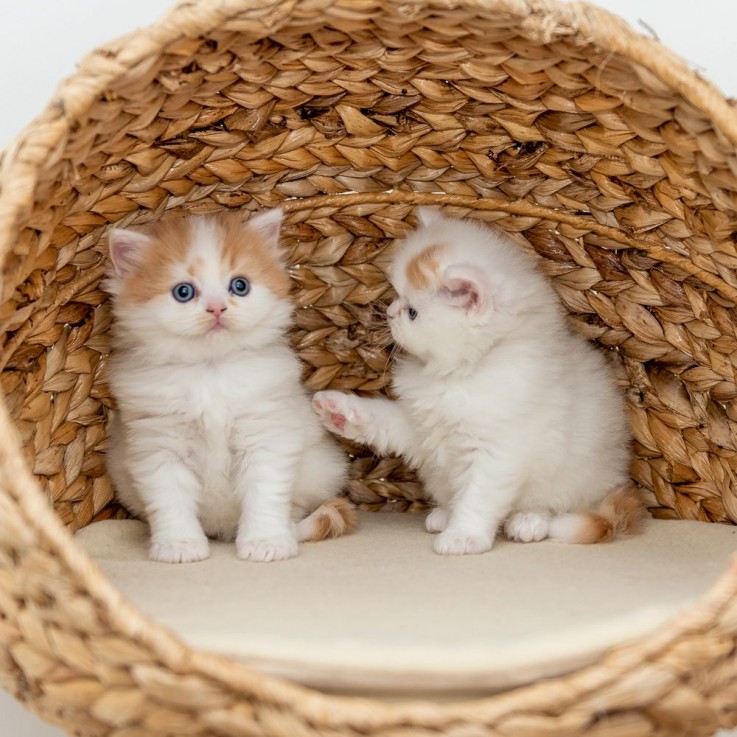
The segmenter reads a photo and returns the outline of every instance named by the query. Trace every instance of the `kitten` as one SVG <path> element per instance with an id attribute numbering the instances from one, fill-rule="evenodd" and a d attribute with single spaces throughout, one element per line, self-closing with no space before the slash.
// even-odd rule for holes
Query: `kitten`
<path id="1" fill-rule="evenodd" d="M 300 366 L 284 335 L 291 322 L 290 281 L 277 246 L 282 214 L 277 208 L 247 220 L 238 211 L 207 217 L 165 216 L 159 223 L 139 230 L 113 229 L 109 236 L 111 268 L 106 286 L 113 298 L 114 328 L 108 378 L 119 409 L 111 418 L 108 469 L 122 504 L 151 525 L 150 559 L 167 562 L 197 561 L 208 557 L 208 537 L 235 541 L 239 557 L 256 561 L 283 560 L 298 554 L 298 542 L 340 535 L 354 528 L 355 514 L 349 502 L 335 498 L 347 480 L 347 459 L 316 420 L 300 381 Z"/>
<path id="2" fill-rule="evenodd" d="M 481 224 L 448 218 L 427 208 L 419 210 L 420 227 L 403 243 L 392 264 L 391 280 L 399 296 L 387 310 L 391 334 L 407 354 L 394 367 L 394 387 L 399 400 L 364 398 L 333 391 L 317 392 L 312 405 L 328 430 L 372 447 L 377 453 L 401 455 L 415 468 L 436 506 L 426 519 L 426 530 L 435 533 L 434 551 L 448 556 L 488 552 L 502 522 L 509 539 L 527 542 L 549 538 L 565 542 L 591 543 L 606 540 L 637 525 L 645 510 L 637 491 L 629 487 L 629 436 L 623 402 L 603 357 L 586 340 L 569 332 L 558 297 L 530 257 Z"/>

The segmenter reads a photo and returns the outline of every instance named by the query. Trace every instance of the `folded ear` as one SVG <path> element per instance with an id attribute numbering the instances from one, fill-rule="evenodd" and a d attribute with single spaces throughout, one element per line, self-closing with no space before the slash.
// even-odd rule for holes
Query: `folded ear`
<path id="1" fill-rule="evenodd" d="M 247 221 L 249 226 L 261 235 L 270 247 L 274 248 L 278 248 L 280 230 L 283 219 L 283 211 L 279 208 L 272 208 L 252 217 Z"/>
<path id="2" fill-rule="evenodd" d="M 446 268 L 443 274 L 441 293 L 450 303 L 467 311 L 483 312 L 491 303 L 491 290 L 489 282 L 482 270 L 470 264 L 455 264 Z"/>
<path id="3" fill-rule="evenodd" d="M 110 258 L 115 272 L 120 276 L 126 276 L 134 270 L 142 261 L 144 252 L 151 240 L 149 236 L 134 230 L 116 228 L 109 231 L 108 237 Z"/>
<path id="4" fill-rule="evenodd" d="M 415 209 L 415 214 L 421 227 L 427 227 L 440 222 L 445 219 L 440 209 L 435 207 L 427 206 L 423 206 Z"/>

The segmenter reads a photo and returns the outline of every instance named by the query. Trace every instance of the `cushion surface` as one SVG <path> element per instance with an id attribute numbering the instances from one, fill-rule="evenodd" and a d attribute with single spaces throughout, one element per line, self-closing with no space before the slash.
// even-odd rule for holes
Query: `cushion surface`
<path id="1" fill-rule="evenodd" d="M 340 539 L 302 545 L 297 559 L 267 564 L 239 561 L 233 545 L 212 543 L 210 560 L 193 564 L 169 565 L 147 561 L 148 526 L 135 520 L 109 520 L 86 527 L 77 534 L 77 540 L 129 600 L 193 646 L 237 658 L 261 670 L 329 691 L 391 696 L 458 696 L 515 686 L 542 677 L 559 674 L 594 661 L 605 649 L 645 636 L 696 601 L 724 570 L 730 555 L 737 549 L 737 527 L 686 521 L 649 521 L 643 534 L 608 544 L 578 546 L 547 542 L 520 545 L 499 538 L 490 554 L 447 559 L 433 554 L 421 515 L 361 513 L 359 532 Z"/>

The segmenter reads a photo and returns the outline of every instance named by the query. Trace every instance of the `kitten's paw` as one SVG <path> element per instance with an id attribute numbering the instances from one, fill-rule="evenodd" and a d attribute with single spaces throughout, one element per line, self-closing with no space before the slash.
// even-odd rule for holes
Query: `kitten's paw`
<path id="1" fill-rule="evenodd" d="M 209 557 L 209 542 L 204 535 L 200 538 L 175 539 L 152 541 L 149 550 L 149 558 L 155 561 L 169 563 L 186 563 L 204 560 Z"/>
<path id="2" fill-rule="evenodd" d="M 431 533 L 438 533 L 442 532 L 446 529 L 448 522 L 448 511 L 442 507 L 436 507 L 428 514 L 425 520 L 425 526 L 427 531 Z"/>
<path id="3" fill-rule="evenodd" d="M 298 543 L 295 537 L 290 534 L 269 537 L 248 537 L 236 540 L 237 553 L 239 558 L 256 562 L 268 562 L 289 559 L 298 555 Z"/>
<path id="4" fill-rule="evenodd" d="M 332 432 L 346 438 L 357 440 L 363 435 L 361 428 L 364 420 L 357 405 L 359 400 L 353 395 L 335 391 L 320 391 L 315 394 L 312 401 L 312 407 L 325 427 Z"/>
<path id="5" fill-rule="evenodd" d="M 434 552 L 440 555 L 469 555 L 480 554 L 489 551 L 492 546 L 493 540 L 490 535 L 466 534 L 451 530 L 445 530 L 437 535 L 433 543 Z"/>
<path id="6" fill-rule="evenodd" d="M 549 519 L 543 515 L 535 512 L 518 512 L 511 515 L 507 520 L 505 524 L 505 533 L 510 540 L 521 542 L 535 542 L 540 541 L 548 537 L 549 531 Z"/>

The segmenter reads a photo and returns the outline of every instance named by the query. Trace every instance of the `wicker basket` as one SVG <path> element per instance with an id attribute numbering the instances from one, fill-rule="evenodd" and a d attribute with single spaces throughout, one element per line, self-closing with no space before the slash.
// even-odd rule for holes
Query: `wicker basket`
<path id="1" fill-rule="evenodd" d="M 431 203 L 496 224 L 538 252 L 578 330 L 618 354 L 627 377 L 636 448 L 633 478 L 657 497 L 656 516 L 737 522 L 734 474 L 737 464 L 737 276 L 737 115 L 721 95 L 656 42 L 636 35 L 621 20 L 585 4 L 560 5 L 552 0 L 188 0 L 153 26 L 93 52 L 3 157 L 0 175 L 0 252 L 3 258 L 0 441 L 0 669 L 3 685 L 46 718 L 77 734 L 122 737 L 296 735 L 593 735 L 706 734 L 737 721 L 737 571 L 733 567 L 692 611 L 657 636 L 613 652 L 583 671 L 469 703 L 395 703 L 334 697 L 264 677 L 235 662 L 191 650 L 130 606 L 77 547 L 68 531 L 117 514 L 103 462 L 107 392 L 103 380 L 110 312 L 99 286 L 107 227 L 151 222 L 175 206 L 199 212 L 242 206 L 253 210 L 284 203 L 299 308 L 294 344 L 304 361 L 307 386 L 377 391 L 387 386 L 387 353 L 373 342 L 376 303 L 389 297 L 381 263 L 386 246 L 412 226 L 414 205 Z M 423 504 L 419 485 L 397 462 L 356 456 L 350 492 L 363 505 L 405 508 Z"/>

